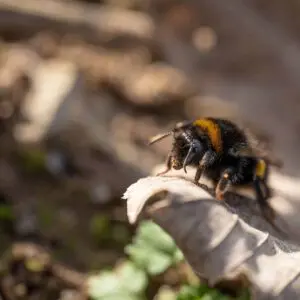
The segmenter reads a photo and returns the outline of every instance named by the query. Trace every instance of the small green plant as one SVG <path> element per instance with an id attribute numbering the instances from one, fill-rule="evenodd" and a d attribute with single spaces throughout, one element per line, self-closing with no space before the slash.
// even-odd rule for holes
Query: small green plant
<path id="1" fill-rule="evenodd" d="M 128 256 L 128 259 L 115 269 L 110 271 L 103 271 L 96 275 L 90 277 L 89 282 L 89 292 L 91 299 L 96 300 L 146 300 L 145 292 L 152 277 L 163 273 L 171 267 L 175 267 L 184 259 L 183 255 L 176 245 L 172 238 L 156 224 L 150 221 L 143 221 L 140 225 L 134 238 L 131 244 L 125 246 L 125 252 Z M 232 298 L 222 295 L 218 290 L 210 288 L 203 284 L 185 284 L 175 293 L 174 300 L 229 300 Z M 238 300 L 246 300 L 248 297 L 243 296 Z M 157 297 L 158 300 L 165 298 L 163 297 Z"/>
<path id="2" fill-rule="evenodd" d="M 140 300 L 144 299 L 144 292 L 147 286 L 148 279 L 145 273 L 129 261 L 128 261 L 123 264 L 120 267 L 116 272 L 108 271 L 101 272 L 100 275 L 92 276 L 89 281 L 89 292 L 92 299 L 101 300 Z"/>
<path id="3" fill-rule="evenodd" d="M 172 238 L 157 225 L 149 221 L 144 221 L 138 229 L 137 234 L 132 243 L 125 248 L 125 252 L 129 255 L 129 259 L 142 269 L 149 275 L 158 275 L 166 271 L 170 267 L 175 265 L 183 260 L 183 255 L 177 247 Z"/>
<path id="4" fill-rule="evenodd" d="M 230 298 L 221 294 L 220 292 L 214 289 L 212 289 L 203 284 L 199 285 L 186 285 L 182 286 L 177 296 L 177 300 L 229 300 Z"/>
<path id="5" fill-rule="evenodd" d="M 145 293 L 148 283 L 149 277 L 163 273 L 170 267 L 175 265 L 179 262 L 183 260 L 183 256 L 170 236 L 166 233 L 157 225 L 150 221 L 146 221 L 141 223 L 134 238 L 132 243 L 125 248 L 125 251 L 128 255 L 128 259 L 120 266 L 116 269 L 111 271 L 103 271 L 96 275 L 89 278 L 89 292 L 92 299 L 99 300 L 116 300 L 120 299 L 129 300 L 141 300 L 145 299 Z"/>

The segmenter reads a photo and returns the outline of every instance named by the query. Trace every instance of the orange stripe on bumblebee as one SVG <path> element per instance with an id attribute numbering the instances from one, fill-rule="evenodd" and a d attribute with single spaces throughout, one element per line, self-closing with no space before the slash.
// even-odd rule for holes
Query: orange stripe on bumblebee
<path id="1" fill-rule="evenodd" d="M 267 170 L 267 166 L 266 162 L 262 159 L 259 159 L 256 166 L 255 174 L 257 177 L 262 179 L 265 178 Z"/>
<path id="2" fill-rule="evenodd" d="M 193 122 L 194 127 L 195 126 L 198 126 L 204 133 L 208 135 L 208 136 L 211 141 L 212 145 L 216 152 L 221 152 L 222 150 L 222 142 L 221 133 L 219 125 L 214 122 L 214 121 L 207 119 L 199 119 Z"/>

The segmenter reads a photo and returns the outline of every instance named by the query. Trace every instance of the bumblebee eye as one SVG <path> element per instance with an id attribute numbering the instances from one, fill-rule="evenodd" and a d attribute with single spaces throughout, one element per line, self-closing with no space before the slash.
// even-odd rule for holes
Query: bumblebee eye
<path id="1" fill-rule="evenodd" d="M 203 147 L 202 143 L 198 140 L 193 140 L 192 147 L 194 149 L 192 149 L 194 153 L 199 153 L 203 151 Z"/>
<path id="2" fill-rule="evenodd" d="M 175 126 L 174 131 L 176 131 L 180 129 L 183 129 L 191 125 L 193 123 L 190 121 L 184 121 L 177 123 Z"/>
<path id="3" fill-rule="evenodd" d="M 189 147 L 188 153 L 187 154 L 184 160 L 183 165 L 183 166 L 185 173 L 187 173 L 186 168 L 187 165 L 192 161 L 195 156 L 195 155 L 199 154 L 203 152 L 203 147 L 200 141 L 194 139 Z"/>

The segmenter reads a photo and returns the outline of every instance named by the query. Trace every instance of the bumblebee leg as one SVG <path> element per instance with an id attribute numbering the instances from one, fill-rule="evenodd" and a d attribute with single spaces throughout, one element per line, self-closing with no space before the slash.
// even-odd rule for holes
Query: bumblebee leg
<path id="1" fill-rule="evenodd" d="M 264 181 L 258 178 L 257 177 L 254 181 L 254 188 L 257 196 L 257 200 L 263 215 L 270 221 L 274 219 L 275 214 L 273 210 L 269 205 L 267 200 L 270 196 L 270 191 L 269 189 Z"/>
<path id="2" fill-rule="evenodd" d="M 165 165 L 165 169 L 162 171 L 156 174 L 156 176 L 160 176 L 165 174 L 171 170 L 171 163 L 172 155 L 170 151 L 169 153 L 166 160 Z"/>
<path id="3" fill-rule="evenodd" d="M 263 216 L 273 227 L 276 230 L 282 235 L 287 238 L 289 238 L 288 234 L 274 223 L 275 216 L 275 212 L 273 208 L 268 204 L 268 198 L 271 197 L 271 192 L 265 181 L 259 178 L 255 178 L 254 183 L 254 187 L 257 194 L 257 200 L 258 202 Z"/>
<path id="4" fill-rule="evenodd" d="M 207 151 L 203 156 L 200 162 L 195 175 L 194 182 L 196 184 L 198 184 L 199 181 L 203 172 L 205 169 L 206 168 L 212 165 L 216 161 L 217 157 L 217 153 L 213 151 Z"/>
<path id="5" fill-rule="evenodd" d="M 225 194 L 232 185 L 233 184 L 232 179 L 233 169 L 229 168 L 223 172 L 219 181 L 215 189 L 216 199 L 220 201 L 224 200 L 224 196 Z"/>
<path id="6" fill-rule="evenodd" d="M 262 189 L 263 189 L 264 193 L 264 196 L 266 200 L 270 198 L 272 195 L 271 189 L 269 188 L 264 180 L 261 180 L 260 184 Z"/>

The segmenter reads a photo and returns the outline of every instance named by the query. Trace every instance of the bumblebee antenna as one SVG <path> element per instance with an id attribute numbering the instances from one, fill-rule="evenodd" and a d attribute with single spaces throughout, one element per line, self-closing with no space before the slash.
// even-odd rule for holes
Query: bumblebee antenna
<path id="1" fill-rule="evenodd" d="M 193 122 L 190 121 L 184 121 L 176 124 L 175 128 L 171 131 L 164 133 L 159 134 L 151 138 L 149 142 L 148 141 L 148 145 L 151 145 L 169 136 L 175 132 L 184 128 L 188 126 Z"/>
<path id="2" fill-rule="evenodd" d="M 187 154 L 183 163 L 183 168 L 185 173 L 187 173 L 186 167 L 190 160 L 191 154 L 192 154 L 193 146 L 190 146 L 189 150 Z"/>
<path id="3" fill-rule="evenodd" d="M 162 133 L 155 136 L 151 138 L 149 142 L 148 141 L 148 145 L 151 145 L 169 136 L 173 133 L 173 131 L 169 131 L 171 132 Z"/>

